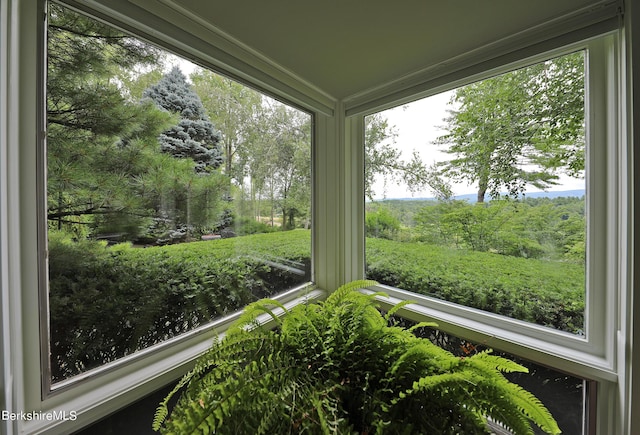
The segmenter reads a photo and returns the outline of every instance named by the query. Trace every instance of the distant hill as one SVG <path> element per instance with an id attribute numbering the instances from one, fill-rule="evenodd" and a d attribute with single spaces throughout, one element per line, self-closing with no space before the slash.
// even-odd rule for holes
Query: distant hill
<path id="1" fill-rule="evenodd" d="M 585 195 L 585 189 L 576 189 L 578 190 L 550 191 L 529 192 L 524 195 L 525 198 L 538 198 L 545 197 L 549 198 L 568 197 L 575 197 L 579 198 Z M 394 198 L 376 199 L 376 201 L 388 201 L 392 200 L 397 201 L 426 201 L 435 200 L 435 197 L 423 197 L 419 198 L 415 197 L 406 197 L 404 198 Z M 476 202 L 477 196 L 474 192 L 471 194 L 457 195 L 453 198 L 460 200 L 465 200 L 471 203 Z"/>

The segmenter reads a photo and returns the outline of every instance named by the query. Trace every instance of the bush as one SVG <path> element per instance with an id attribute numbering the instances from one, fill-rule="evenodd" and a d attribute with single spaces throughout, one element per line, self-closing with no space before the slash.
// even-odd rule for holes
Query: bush
<path id="1" fill-rule="evenodd" d="M 249 218 L 241 218 L 235 220 L 233 225 L 234 231 L 239 236 L 255 234 L 262 233 L 270 233 L 276 231 L 278 229 L 257 220 Z"/>
<path id="2" fill-rule="evenodd" d="M 394 239 L 400 228 L 400 222 L 391 212 L 387 207 L 380 207 L 375 211 L 366 212 L 365 223 L 367 236 L 389 239 Z"/>
<path id="3" fill-rule="evenodd" d="M 49 231 L 50 311 L 52 374 L 54 382 L 80 373 L 182 333 L 239 309 L 251 302 L 310 280 L 310 230 L 295 230 L 212 241 L 198 242 L 142 249 L 123 244 L 107 247 L 106 243 L 85 240 L 75 241 L 69 236 L 55 231 Z M 564 263 L 509 257 L 488 253 L 460 251 L 431 245 L 367 239 L 367 277 L 404 289 L 569 332 L 578 332 L 583 329 L 584 303 L 584 267 L 570 262 Z"/>
<path id="4" fill-rule="evenodd" d="M 142 249 L 123 244 L 107 247 L 105 243 L 84 240 L 76 242 L 69 237 L 51 231 L 49 246 L 50 325 L 51 343 L 52 377 L 55 381 L 80 373 L 187 331 L 241 308 L 249 303 L 310 280 L 309 267 L 309 231 L 277 233 Z"/>

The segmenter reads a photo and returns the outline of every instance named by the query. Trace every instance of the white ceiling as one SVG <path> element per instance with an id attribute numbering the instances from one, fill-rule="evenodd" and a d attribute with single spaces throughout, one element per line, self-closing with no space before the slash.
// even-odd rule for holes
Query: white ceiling
<path id="1" fill-rule="evenodd" d="M 302 0 L 217 0 L 213 1 L 193 0 L 164 0 L 187 10 L 311 84 L 337 99 L 342 99 L 362 92 L 397 78 L 436 64 L 511 35 L 593 4 L 594 0 L 399 0 L 324 0 L 320 1 Z"/>

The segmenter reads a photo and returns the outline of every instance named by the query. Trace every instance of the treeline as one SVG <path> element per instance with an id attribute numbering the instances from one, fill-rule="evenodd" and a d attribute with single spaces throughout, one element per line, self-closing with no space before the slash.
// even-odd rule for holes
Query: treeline
<path id="1" fill-rule="evenodd" d="M 586 225 L 584 197 L 560 197 L 556 198 L 527 198 L 519 200 L 507 199 L 493 200 L 486 203 L 471 203 L 461 200 L 435 201 L 383 201 L 367 204 L 366 229 L 368 236 L 400 241 L 411 241 L 483 252 L 491 252 L 518 257 L 584 262 Z"/>

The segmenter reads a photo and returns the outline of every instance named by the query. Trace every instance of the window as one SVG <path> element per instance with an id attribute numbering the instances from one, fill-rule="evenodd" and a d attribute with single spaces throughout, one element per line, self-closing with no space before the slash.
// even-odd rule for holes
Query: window
<path id="1" fill-rule="evenodd" d="M 197 31 L 184 25 L 188 20 L 162 2 L 67 2 L 72 5 L 184 54 L 207 65 L 213 65 L 314 112 L 314 206 L 314 246 L 314 274 L 322 288 L 331 289 L 334 283 L 362 277 L 364 266 L 364 211 L 360 137 L 364 132 L 362 114 L 463 85 L 512 68 L 501 68 L 518 57 L 527 60 L 515 67 L 532 64 L 530 54 L 542 62 L 554 56 L 587 49 L 587 132 L 586 215 L 585 335 L 567 333 L 463 307 L 450 302 L 386 287 L 388 294 L 418 301 L 417 319 L 436 318 L 442 329 L 479 343 L 491 339 L 490 346 L 568 372 L 580 379 L 598 380 L 598 433 L 625 433 L 627 427 L 635 428 L 635 421 L 627 422 L 636 388 L 630 382 L 633 366 L 633 310 L 632 297 L 633 207 L 631 187 L 635 164 L 630 154 L 634 139 L 624 136 L 631 127 L 631 67 L 623 64 L 626 55 L 636 54 L 626 40 L 618 42 L 615 34 L 539 58 L 536 51 L 566 44 L 609 30 L 628 24 L 627 37 L 631 34 L 632 9 L 603 17 L 622 4 L 617 2 L 554 21 L 549 33 L 545 25 L 496 45 L 509 55 L 496 58 L 493 48 L 483 49 L 447 67 L 409 77 L 349 101 L 336 101 L 268 64 L 267 71 L 260 70 L 264 60 L 221 38 L 205 41 Z M 35 183 L 36 159 L 41 158 L 38 173 L 45 173 L 47 161 L 36 146 L 45 127 L 38 123 L 46 104 L 37 102 L 43 77 L 41 39 L 44 2 L 1 2 L 3 24 L 0 63 L 0 103 L 4 129 L 0 134 L 3 170 L 0 174 L 2 190 L 1 210 L 2 290 L 5 405 L 9 411 L 40 410 L 79 410 L 78 422 L 7 422 L 2 426 L 17 432 L 70 431 L 94 421 L 176 379 L 187 367 L 189 359 L 207 347 L 214 332 L 201 333 L 201 326 L 92 369 L 81 367 L 77 374 L 56 382 L 42 394 L 40 374 L 50 383 L 47 331 L 39 331 L 38 316 L 47 317 L 48 293 L 37 299 L 37 289 L 48 286 L 48 273 L 34 274 L 35 263 L 46 256 L 47 235 L 36 232 L 47 228 L 47 221 L 36 223 L 36 216 L 46 216 L 46 179 Z M 225 317 L 217 317 L 212 324 L 223 331 Z M 122 76 L 108 81 L 125 90 Z M 218 61 L 217 56 L 226 49 L 229 57 Z M 616 81 L 618 75 L 629 74 L 628 80 Z M 604 11 L 591 22 L 594 11 Z M 41 364 L 41 353 L 48 360 Z"/>
<path id="2" fill-rule="evenodd" d="M 364 149 L 364 189 L 365 277 L 379 281 L 392 302 L 411 300 L 416 302 L 401 315 L 413 321 L 435 320 L 443 331 L 572 376 L 570 381 L 587 392 L 590 417 L 577 413 L 571 427 L 579 427 L 588 420 L 588 434 L 597 427 L 607 433 L 606 418 L 596 424 L 591 418 L 597 412 L 601 417 L 615 378 L 610 371 L 614 363 L 615 309 L 618 295 L 617 244 L 624 221 L 618 200 L 627 182 L 614 167 L 620 148 L 617 133 L 616 107 L 615 37 L 605 36 L 495 70 L 430 92 L 426 98 L 367 115 L 362 120 Z M 596 383 L 599 400 L 595 401 Z"/>
<path id="3" fill-rule="evenodd" d="M 55 4 L 48 5 L 48 46 L 46 180 L 47 278 L 49 373 L 45 382 L 56 388 L 61 382 L 202 327 L 237 311 L 252 301 L 304 285 L 311 280 L 311 116 L 128 35 L 115 28 Z"/>
<path id="4" fill-rule="evenodd" d="M 367 276 L 382 283 L 444 300 L 579 335 L 584 335 L 585 299 L 586 209 L 585 170 L 585 50 L 575 52 L 495 76 L 397 108 L 371 115 L 366 120 L 366 192 Z"/>

